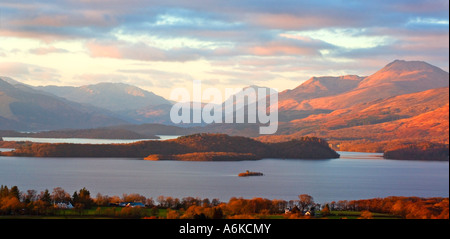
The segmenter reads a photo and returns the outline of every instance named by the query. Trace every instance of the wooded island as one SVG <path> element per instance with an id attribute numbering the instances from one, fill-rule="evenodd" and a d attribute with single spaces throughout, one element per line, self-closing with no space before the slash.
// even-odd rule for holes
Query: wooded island
<path id="1" fill-rule="evenodd" d="M 256 160 L 266 158 L 297 159 L 326 159 L 339 158 L 340 156 L 337 152 L 330 148 L 326 140 L 313 137 L 302 137 L 288 142 L 272 143 L 264 143 L 250 138 L 220 134 L 194 134 L 196 135 L 183 136 L 177 139 L 162 141 L 144 141 L 128 144 L 110 144 L 106 145 L 84 144 L 75 144 L 59 143 L 55 144 L 41 143 L 31 143 L 23 144 L 11 152 L 4 152 L 0 154 L 4 156 L 47 157 L 101 157 L 124 158 L 144 158 L 148 160 L 184 160 L 195 161 Z"/>

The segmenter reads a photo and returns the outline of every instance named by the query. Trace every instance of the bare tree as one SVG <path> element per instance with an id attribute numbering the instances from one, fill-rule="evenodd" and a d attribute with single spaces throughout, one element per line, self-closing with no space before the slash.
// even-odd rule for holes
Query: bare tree
<path id="1" fill-rule="evenodd" d="M 307 194 L 303 194 L 298 196 L 299 198 L 299 205 L 302 212 L 303 212 L 308 209 L 315 204 L 314 203 L 313 197 Z"/>
<path id="2" fill-rule="evenodd" d="M 161 195 L 157 197 L 157 202 L 158 202 L 160 207 L 166 207 L 166 200 L 164 196 L 162 195 Z"/>
<path id="3" fill-rule="evenodd" d="M 55 187 L 57 188 L 54 188 L 52 193 L 51 196 L 52 201 L 56 203 L 65 203 L 70 202 L 70 194 L 65 191 L 65 190 L 60 187 Z"/>
<path id="4" fill-rule="evenodd" d="M 133 194 L 123 194 L 122 199 L 122 201 L 127 202 L 140 202 L 145 203 L 146 201 L 146 197 L 142 195 L 135 193 L 131 193 Z"/>
<path id="5" fill-rule="evenodd" d="M 37 191 L 35 190 L 27 190 L 27 192 L 24 196 L 23 194 L 23 201 L 27 203 L 33 202 L 37 200 L 38 198 Z"/>

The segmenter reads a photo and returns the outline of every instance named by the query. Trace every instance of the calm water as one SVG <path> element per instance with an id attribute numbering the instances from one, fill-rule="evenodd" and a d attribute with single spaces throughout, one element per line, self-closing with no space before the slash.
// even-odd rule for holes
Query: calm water
<path id="1" fill-rule="evenodd" d="M 384 160 L 379 154 L 340 152 L 342 158 L 327 160 L 290 160 L 268 159 L 258 161 L 222 162 L 145 161 L 137 159 L 111 159 L 41 158 L 0 157 L 0 184 L 11 186 L 16 185 L 23 191 L 30 189 L 41 191 L 60 186 L 70 193 L 85 187 L 94 195 L 99 192 L 105 195 L 115 195 L 120 196 L 124 193 L 138 193 L 155 199 L 160 195 L 182 198 L 189 196 L 213 199 L 217 198 L 227 202 L 232 196 L 248 198 L 259 197 L 274 199 L 295 200 L 299 194 L 311 194 L 317 202 L 326 202 L 392 196 L 418 196 L 422 197 L 449 196 L 449 162 L 427 162 Z M 236 175 L 246 170 L 263 172 L 266 176 L 241 178 Z"/>
<path id="2" fill-rule="evenodd" d="M 3 137 L 3 141 L 28 141 L 38 143 L 62 143 L 85 144 L 123 144 L 132 143 L 145 140 L 153 140 L 151 139 L 97 139 L 75 138 L 43 138 L 23 137 Z M 165 140 L 178 138 L 180 136 L 164 135 L 157 135 L 161 138 L 155 140 Z"/>

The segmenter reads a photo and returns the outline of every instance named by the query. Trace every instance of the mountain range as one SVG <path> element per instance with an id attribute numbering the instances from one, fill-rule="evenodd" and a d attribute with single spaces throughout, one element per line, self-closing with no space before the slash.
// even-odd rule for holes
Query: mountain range
<path id="1" fill-rule="evenodd" d="M 104 109 L 67 100 L 67 99 L 47 94 L 26 85 L 15 82 L 10 79 L 0 78 L 0 129 L 7 130 L 32 131 L 41 130 L 50 130 L 68 128 L 80 129 L 83 128 L 92 128 L 110 125 L 122 124 L 127 122 L 117 117 L 113 113 Z"/>
<path id="2" fill-rule="evenodd" d="M 35 88 L 35 89 L 50 93 L 68 100 L 84 104 L 88 104 L 114 112 L 137 110 L 144 107 L 156 105 L 171 104 L 169 101 L 153 93 L 131 85 L 120 83 L 101 83 L 93 85 L 87 85 L 79 87 L 57 86 L 40 86 Z"/>
<path id="3" fill-rule="evenodd" d="M 346 108 L 356 104 L 365 103 L 394 96 L 422 91 L 436 88 L 449 86 L 449 74 L 441 69 L 424 62 L 416 61 L 408 61 L 396 60 L 375 73 L 367 77 L 348 76 L 338 77 L 323 77 L 311 79 L 292 91 L 285 91 L 280 94 L 280 99 L 287 99 L 285 100 L 280 100 L 280 108 L 287 110 L 300 110 L 321 109 L 334 110 Z"/>
<path id="4" fill-rule="evenodd" d="M 276 135 L 264 136 L 257 138 L 263 141 L 282 141 L 303 136 L 318 136 L 338 143 L 363 139 L 372 141 L 395 140 L 425 140 L 448 143 L 449 109 L 449 73 L 437 67 L 421 61 L 411 61 L 395 60 L 370 76 L 358 76 L 354 75 L 313 77 L 294 88 L 279 93 L 279 129 Z M 7 130 L 33 131 L 70 128 L 75 129 L 113 126 L 137 132 L 150 132 L 154 134 L 165 134 L 165 131 L 190 133 L 195 132 L 224 133 L 243 136 L 258 137 L 258 125 L 250 124 L 213 124 L 202 127 L 162 127 L 158 124 L 170 125 L 169 113 L 172 106 L 171 102 L 153 93 L 134 86 L 118 83 L 103 83 L 78 87 L 44 86 L 35 87 L 26 85 L 7 77 L 0 77 L 0 129 Z"/>
<path id="5" fill-rule="evenodd" d="M 321 110 L 325 113 L 311 113 L 302 118 L 292 119 L 282 122 L 277 136 L 264 136 L 259 138 L 264 141 L 282 141 L 301 136 L 313 136 L 325 138 L 337 145 L 348 142 L 362 146 L 374 142 L 383 142 L 382 149 L 389 148 L 393 141 L 398 142 L 407 142 L 428 141 L 449 144 L 449 74 L 441 69 L 424 62 L 396 60 L 370 76 L 364 77 L 349 76 L 335 77 L 314 77 L 295 89 L 280 93 L 280 115 L 290 112 L 308 112 Z M 373 151 L 379 151 L 376 147 L 372 145 Z M 319 97 L 314 97 L 316 91 Z M 335 81 L 342 81 L 341 85 Z"/>

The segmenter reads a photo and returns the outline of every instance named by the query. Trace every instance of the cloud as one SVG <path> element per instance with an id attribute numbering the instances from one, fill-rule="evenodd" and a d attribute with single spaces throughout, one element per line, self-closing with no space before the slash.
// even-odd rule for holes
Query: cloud
<path id="1" fill-rule="evenodd" d="M 92 9 L 71 7 L 70 1 L 47 1 L 43 2 L 31 1 L 10 1 L 6 0 L 0 3 L 0 7 L 2 14 L 0 18 L 1 25 L 0 36 L 16 37 L 37 39 L 42 41 L 49 42 L 65 39 L 83 38 L 87 38 L 103 36 L 112 28 L 117 25 L 116 19 L 113 12 L 109 12 L 101 8 Z"/>
<path id="2" fill-rule="evenodd" d="M 162 1 L 151 0 L 113 1 L 75 1 L 71 0 L 38 2 L 4 0 L 0 5 L 5 15 L 4 20 L 8 22 L 7 28 L 24 29 L 41 26 L 43 28 L 52 27 L 108 28 L 110 29 L 123 26 L 129 29 L 167 29 L 186 28 L 190 30 L 197 29 L 240 29 L 244 26 L 250 27 L 259 26 L 265 29 L 281 29 L 286 30 L 313 29 L 329 27 L 391 26 L 406 22 L 414 14 L 419 16 L 445 18 L 448 14 L 448 1 L 407 1 L 401 0 L 385 1 L 347 1 L 343 2 L 330 0 L 320 1 L 300 1 L 296 0 L 274 1 L 268 1 L 252 0 L 248 1 L 232 0 L 227 1 L 217 0 L 210 0 L 207 4 L 203 1 L 194 0 L 190 1 L 176 1 L 172 0 Z"/>
<path id="3" fill-rule="evenodd" d="M 301 56 L 321 56 L 320 50 L 327 49 L 332 49 L 336 47 L 323 41 L 314 39 L 309 37 L 291 37 L 284 34 L 279 34 L 281 35 L 276 36 L 271 40 L 255 46 L 248 45 L 249 52 L 257 56 L 284 56 L 288 55 Z"/>
<path id="4" fill-rule="evenodd" d="M 320 56 L 320 50 L 325 49 L 332 49 L 334 46 L 319 40 L 315 40 L 310 38 L 290 38 L 278 36 L 273 36 L 272 38 L 264 39 L 259 42 L 244 42 L 240 44 L 227 46 L 209 47 L 204 48 L 200 42 L 194 48 L 188 47 L 175 47 L 167 49 L 162 49 L 156 46 L 149 45 L 143 42 L 109 41 L 94 40 L 86 42 L 86 47 L 90 56 L 120 59 L 129 59 L 143 61 L 182 62 L 204 59 L 210 60 L 220 58 L 225 58 L 245 56 L 256 56 L 263 57 L 286 56 L 294 55 L 299 56 Z"/>
<path id="5" fill-rule="evenodd" d="M 448 17 L 448 11 L 442 11 L 449 8 L 449 2 L 446 0 L 435 0 L 431 1 L 415 0 L 404 0 L 402 1 L 389 1 L 391 4 L 388 5 L 390 10 L 393 11 L 400 12 L 417 14 L 424 15 L 435 16 L 435 18 L 438 13 L 440 16 L 447 15 Z M 385 1 L 388 2 L 388 0 Z M 447 14 L 444 13 L 447 12 Z"/>
<path id="6" fill-rule="evenodd" d="M 74 76 L 74 79 L 79 80 L 80 80 L 83 82 L 89 82 L 90 85 L 93 82 L 99 82 L 97 83 L 104 82 L 115 82 L 115 83 L 127 81 L 128 77 L 120 74 L 80 74 Z"/>
<path id="7" fill-rule="evenodd" d="M 298 47 L 296 46 L 285 45 L 276 43 L 268 43 L 268 44 L 261 46 L 249 47 L 248 52 L 254 55 L 261 56 L 287 55 L 312 55 L 316 53 L 318 53 L 315 49 Z"/>
<path id="8" fill-rule="evenodd" d="M 55 53 L 66 53 L 70 51 L 61 48 L 57 48 L 53 46 L 48 46 L 50 47 L 44 47 L 36 48 L 29 50 L 30 53 L 38 55 L 43 55 Z"/>
<path id="9" fill-rule="evenodd" d="M 319 15 L 313 16 L 298 16 L 290 14 L 283 14 L 261 13 L 256 13 L 248 16 L 247 17 L 246 21 L 253 25 L 259 26 L 270 29 L 292 30 L 311 29 L 335 26 L 339 26 L 345 23 L 338 24 L 342 19 L 337 20 L 328 17 L 324 17 Z"/>
<path id="10" fill-rule="evenodd" d="M 0 65 L 0 73 L 1 71 L 3 75 L 16 75 L 14 76 L 28 74 L 30 73 L 30 68 L 29 70 L 30 65 L 21 63 L 9 62 L 5 62 L 1 64 Z"/>
<path id="11" fill-rule="evenodd" d="M 45 1 L 1 0 L 0 5 L 0 39 L 28 38 L 38 43 L 16 55 L 14 59 L 6 59 L 13 48 L 21 49 L 19 45 L 0 50 L 0 60 L 18 62 L 20 58 L 34 66 L 41 65 L 49 71 L 58 63 L 48 63 L 59 53 L 76 54 L 81 60 L 80 50 L 56 44 L 62 41 L 73 42 L 84 47 L 85 57 L 92 58 L 84 62 L 78 62 L 80 66 L 94 62 L 101 64 L 103 60 L 109 58 L 115 61 L 105 61 L 104 75 L 125 75 L 117 70 L 117 65 L 121 65 L 121 61 L 157 65 L 164 64 L 164 70 L 148 72 L 149 76 L 162 79 L 166 78 L 177 82 L 190 77 L 217 79 L 224 84 L 248 80 L 259 80 L 265 81 L 277 79 L 291 80 L 309 74 L 318 75 L 348 73 L 364 74 L 395 59 L 426 60 L 442 68 L 448 68 L 448 0 L 423 0 L 337 1 L 333 0 L 315 1 L 283 0 L 226 0 L 192 1 L 169 0 L 164 1 L 150 0 L 80 0 L 51 0 Z M 179 69 L 180 64 L 197 63 L 201 66 L 192 74 L 189 69 Z M 17 65 L 16 71 L 36 74 L 29 66 L 22 69 Z M 136 78 L 145 79 L 145 73 L 126 72 Z M 152 79 L 152 84 L 164 86 L 171 85 L 162 83 Z M 180 75 L 164 71 L 173 67 Z M 47 61 L 28 61 L 29 58 L 49 59 Z M 116 80 L 133 81 L 130 77 L 122 78 Z M 112 62 L 116 64 L 108 69 L 107 65 Z M 93 72 L 79 72 L 79 76 Z M 49 78 L 57 79 L 57 73 Z M 87 71 L 89 67 L 78 67 Z M 30 58 L 25 54 L 34 54 Z"/>
<path id="12" fill-rule="evenodd" d="M 137 77 L 141 81 L 137 82 L 140 85 L 160 87 L 161 88 L 171 88 L 176 85 L 185 82 L 191 82 L 195 79 L 193 77 L 187 74 L 183 74 L 175 72 L 156 70 L 147 68 L 145 69 L 121 69 L 117 72 L 128 75 L 133 75 Z"/>
<path id="13" fill-rule="evenodd" d="M 19 81 L 24 83 L 34 85 L 38 85 L 42 82 L 59 82 L 61 77 L 60 73 L 56 70 L 52 68 L 39 66 L 37 65 L 23 63 L 17 62 L 4 62 L 0 64 L 0 70 L 1 74 L 9 77 L 14 78 Z"/>
<path id="14" fill-rule="evenodd" d="M 196 60 L 201 57 L 200 51 L 187 48 L 180 48 L 169 50 L 165 50 L 147 45 L 143 43 L 126 44 L 128 43 L 118 41 L 114 42 L 110 41 L 105 42 L 93 41 L 89 41 L 86 45 L 90 55 L 93 57 L 101 57 L 121 59 L 129 59 L 143 61 L 169 61 L 182 62 Z"/>
<path id="15" fill-rule="evenodd" d="M 86 43 L 86 47 L 92 57 L 97 57 L 118 58 L 123 58 L 123 55 L 119 46 L 116 45 L 111 43 L 103 43 L 101 44 L 97 42 L 91 41 L 93 42 L 88 42 Z"/>
<path id="16" fill-rule="evenodd" d="M 389 41 L 385 44 L 375 45 L 371 47 L 354 49 L 346 48 L 342 48 L 336 49 L 330 52 L 330 56 L 342 58 L 355 59 L 363 59 L 368 58 L 367 56 L 374 58 L 382 58 L 388 61 L 395 59 L 418 60 L 428 61 L 429 62 L 437 65 L 446 70 L 448 70 L 449 50 L 449 37 L 448 32 L 444 32 L 436 29 L 424 29 L 392 28 L 377 28 L 366 32 L 366 36 L 370 37 L 375 36 L 389 36 Z"/>
<path id="17" fill-rule="evenodd" d="M 275 73 L 268 71 L 258 71 L 258 72 L 243 70 L 233 69 L 235 70 L 214 70 L 207 73 L 217 77 L 222 77 L 221 83 L 226 84 L 237 84 L 243 87 L 247 86 L 251 84 L 262 84 L 267 81 L 278 79 L 287 79 L 283 75 Z"/>

